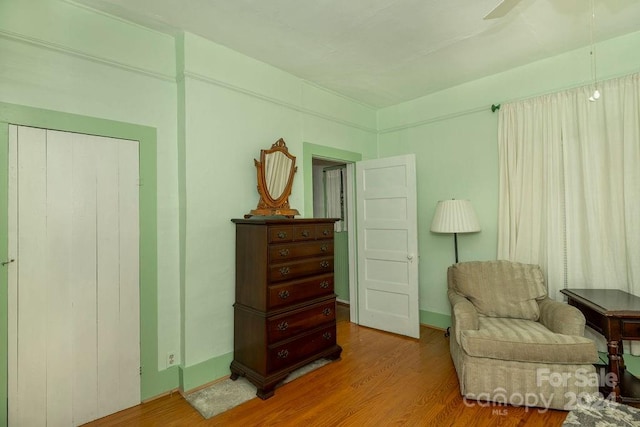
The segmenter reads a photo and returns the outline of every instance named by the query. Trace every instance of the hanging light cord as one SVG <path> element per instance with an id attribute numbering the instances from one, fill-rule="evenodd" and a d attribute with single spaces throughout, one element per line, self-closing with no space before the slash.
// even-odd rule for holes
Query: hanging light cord
<path id="1" fill-rule="evenodd" d="M 593 82 L 594 91 L 589 100 L 593 101 L 597 100 L 600 96 L 600 92 L 597 88 L 597 66 L 596 49 L 594 41 L 595 14 L 595 0 L 591 0 L 591 9 L 590 32 L 590 45 L 591 67 L 591 78 Z"/>
<path id="2" fill-rule="evenodd" d="M 590 53 L 591 57 L 591 70 L 592 74 L 591 77 L 595 84 L 597 83 L 597 79 L 596 50 L 594 43 L 594 37 L 595 15 L 595 0 L 591 0 L 591 8 L 590 35 L 590 45 L 591 49 Z"/>

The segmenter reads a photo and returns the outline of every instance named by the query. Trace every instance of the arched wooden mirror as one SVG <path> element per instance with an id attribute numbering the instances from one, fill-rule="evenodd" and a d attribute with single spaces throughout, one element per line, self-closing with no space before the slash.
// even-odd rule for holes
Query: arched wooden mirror
<path id="1" fill-rule="evenodd" d="M 296 157 L 289 153 L 284 140 L 281 138 L 266 150 L 261 150 L 260 161 L 254 159 L 257 172 L 257 188 L 260 196 L 260 200 L 256 209 L 245 215 L 245 219 L 252 216 L 263 216 L 280 215 L 289 217 L 293 217 L 300 214 L 296 209 L 291 209 L 289 205 L 288 199 L 290 195 L 294 176 L 297 170 L 295 165 Z"/>

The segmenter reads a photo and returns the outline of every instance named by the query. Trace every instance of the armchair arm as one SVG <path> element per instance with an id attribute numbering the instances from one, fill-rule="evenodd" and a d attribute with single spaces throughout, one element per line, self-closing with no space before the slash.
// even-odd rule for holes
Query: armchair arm
<path id="1" fill-rule="evenodd" d="M 540 317 L 539 321 L 546 327 L 553 332 L 567 335 L 584 336 L 585 324 L 585 317 L 577 308 L 561 302 L 555 301 L 548 297 L 538 302 L 540 310 Z"/>
<path id="2" fill-rule="evenodd" d="M 457 342 L 460 343 L 460 331 L 465 330 L 479 330 L 478 314 L 477 311 L 473 305 L 468 299 L 449 288 L 448 295 L 451 305 L 452 328 Z"/>

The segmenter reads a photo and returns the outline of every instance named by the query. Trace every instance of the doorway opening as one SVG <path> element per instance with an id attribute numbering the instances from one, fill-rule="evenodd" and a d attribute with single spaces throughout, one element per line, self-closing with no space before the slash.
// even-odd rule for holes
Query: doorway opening
<path id="1" fill-rule="evenodd" d="M 357 307 L 352 299 L 355 283 L 354 258 L 354 236 L 353 209 L 354 203 L 352 187 L 353 183 L 353 164 L 343 161 L 316 157 L 312 157 L 313 206 L 313 216 L 319 218 L 340 218 L 334 225 L 334 243 L 335 263 L 334 276 L 338 307 L 338 316 L 345 320 L 358 323 L 355 311 Z"/>

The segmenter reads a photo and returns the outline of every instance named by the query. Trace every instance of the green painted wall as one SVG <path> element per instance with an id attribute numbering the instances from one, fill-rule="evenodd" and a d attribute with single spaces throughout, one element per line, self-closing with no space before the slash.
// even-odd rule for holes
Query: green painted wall
<path id="1" fill-rule="evenodd" d="M 512 100 L 522 99 L 589 83 L 590 75 L 589 51 L 585 48 L 536 62 L 378 111 L 378 147 L 380 157 L 412 153 L 416 154 L 417 174 L 420 263 L 420 304 L 422 321 L 440 327 L 446 326 L 445 320 L 450 312 L 446 291 L 446 268 L 455 261 L 452 235 L 431 233 L 429 229 L 437 201 L 450 198 L 470 199 L 477 213 L 482 229 L 481 233 L 458 235 L 459 261 L 496 259 L 497 250 L 498 174 L 497 115 L 491 112 L 490 105 Z M 640 71 L 640 32 L 598 44 L 598 71 L 602 78 L 618 76 Z"/>
<path id="2" fill-rule="evenodd" d="M 98 63 L 115 65 L 136 72 L 141 72 L 148 76 L 169 81 L 173 80 L 175 65 L 175 58 L 173 54 L 173 37 L 100 13 L 71 1 L 41 0 L 24 1 L 20 0 L 3 0 L 0 4 L 0 34 L 6 39 L 30 44 Z"/>
<path id="3" fill-rule="evenodd" d="M 256 171 L 253 159 L 259 157 L 260 150 L 268 148 L 279 138 L 284 138 L 291 153 L 296 156 L 298 169 L 289 201 L 305 217 L 313 214 L 305 205 L 305 178 L 312 168 L 303 161 L 303 140 L 374 156 L 376 148 L 375 111 L 365 106 L 324 91 L 280 70 L 213 43 L 193 34 L 184 34 L 177 38 L 178 65 L 178 87 L 184 102 L 179 120 L 185 126 L 179 137 L 179 174 L 181 181 L 181 237 L 184 241 L 183 277 L 180 286 L 183 300 L 182 317 L 183 360 L 182 387 L 187 388 L 228 375 L 228 364 L 219 361 L 229 359 L 233 348 L 233 307 L 235 288 L 235 228 L 230 219 L 239 218 L 257 206 L 259 198 L 256 188 Z"/>
<path id="4" fill-rule="evenodd" d="M 158 221 L 151 222 L 158 247 L 153 272 L 157 278 L 157 291 L 142 314 L 143 333 L 153 361 L 144 361 L 162 380 L 145 382 L 144 399 L 183 385 L 187 390 L 227 374 L 232 350 L 232 309 L 234 283 L 233 232 L 231 218 L 242 216 L 258 204 L 253 159 L 279 137 L 285 138 L 292 153 L 302 159 L 302 140 L 312 141 L 327 147 L 343 147 L 373 158 L 376 152 L 376 115 L 373 109 L 317 87 L 288 74 L 193 35 L 170 36 L 100 13 L 72 2 L 48 0 L 33 2 L 6 0 L 0 3 L 0 101 L 23 109 L 31 107 L 113 122 L 141 125 L 156 131 L 155 203 Z M 304 213 L 304 164 L 300 160 L 290 204 Z M 168 353 L 178 353 L 180 367 L 167 369 L 166 360 Z M 6 337 L 6 319 L 0 318 L 0 333 Z"/>
<path id="5" fill-rule="evenodd" d="M 42 0 L 30 2 L 5 0 L 0 2 L 0 102 L 142 125 L 156 129 L 157 135 L 156 172 L 157 186 L 157 272 L 158 282 L 157 305 L 157 329 L 154 333 L 158 342 L 156 369 L 165 370 L 167 352 L 179 350 L 180 328 L 180 317 L 178 277 L 178 199 L 176 148 L 176 99 L 174 38 L 90 10 L 69 2 Z"/>
<path id="6" fill-rule="evenodd" d="M 475 209 L 482 227 L 482 233 L 458 235 L 459 261 L 496 259 L 498 186 L 497 133 L 496 116 L 488 110 L 477 113 L 380 135 L 380 157 L 415 152 L 416 162 L 418 205 L 418 242 L 420 257 L 419 271 L 420 291 L 420 310 L 449 315 L 449 304 L 446 295 L 446 268 L 455 262 L 453 235 L 447 234 L 435 234 L 430 232 L 430 226 L 437 201 L 452 198 L 471 200 Z"/>

